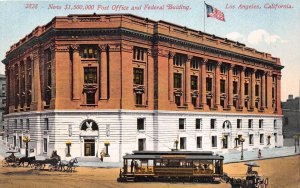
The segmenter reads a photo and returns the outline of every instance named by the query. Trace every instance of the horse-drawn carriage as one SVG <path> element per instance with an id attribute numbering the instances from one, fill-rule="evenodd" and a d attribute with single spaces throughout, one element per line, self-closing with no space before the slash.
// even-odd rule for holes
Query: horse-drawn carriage
<path id="1" fill-rule="evenodd" d="M 5 153 L 10 153 L 10 154 L 7 158 L 6 156 L 2 162 L 2 166 L 5 167 L 9 166 L 13 167 L 17 167 L 19 164 L 19 160 L 21 159 L 17 157 L 13 154 L 18 152 L 13 151 L 9 151 Z"/>
<path id="2" fill-rule="evenodd" d="M 244 164 L 248 166 L 247 172 L 245 177 L 241 177 L 235 178 L 234 177 L 230 178 L 227 174 L 224 174 L 223 179 L 227 182 L 225 183 L 230 183 L 232 186 L 232 188 L 266 188 L 269 182 L 268 178 L 261 176 L 255 171 L 252 170 L 253 167 L 260 167 L 254 162 L 250 162 L 248 163 Z"/>

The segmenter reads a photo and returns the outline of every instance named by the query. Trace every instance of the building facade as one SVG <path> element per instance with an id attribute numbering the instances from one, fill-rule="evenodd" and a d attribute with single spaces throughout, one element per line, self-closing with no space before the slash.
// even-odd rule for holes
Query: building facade
<path id="1" fill-rule="evenodd" d="M 6 79 L 5 75 L 1 74 L 0 75 L 0 139 L 2 140 L 4 139 L 3 135 L 4 137 L 4 118 L 3 116 L 5 111 L 6 103 Z"/>
<path id="2" fill-rule="evenodd" d="M 282 102 L 283 120 L 283 134 L 285 138 L 293 138 L 294 135 L 300 135 L 300 108 L 299 97 L 295 97 L 294 99 L 293 95 L 289 95 L 287 100 L 286 102 Z"/>
<path id="3" fill-rule="evenodd" d="M 209 150 L 222 153 L 232 150 L 240 150 L 238 138 L 245 138 L 244 148 L 248 150 L 282 146 L 282 121 L 280 99 L 281 61 L 266 53 L 259 52 L 240 43 L 163 21 L 156 21 L 127 14 L 95 15 L 71 15 L 64 17 L 56 17 L 47 24 L 37 28 L 11 47 L 3 61 L 6 67 L 7 83 L 7 114 L 5 118 L 5 127 L 6 141 L 16 148 L 25 148 L 22 139 L 25 134 L 31 137 L 30 146 L 36 154 L 49 155 L 53 150 L 57 150 L 59 155 L 66 156 L 67 152 L 66 140 L 71 142 L 70 152 L 71 156 L 98 156 L 105 142 L 109 142 L 110 157 L 105 160 L 120 161 L 124 154 L 136 150 L 170 150 L 178 140 L 178 149 L 185 150 Z"/>

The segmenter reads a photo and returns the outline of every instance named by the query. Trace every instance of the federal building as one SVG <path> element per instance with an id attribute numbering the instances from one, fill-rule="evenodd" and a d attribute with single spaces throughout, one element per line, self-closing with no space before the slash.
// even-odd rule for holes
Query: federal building
<path id="1" fill-rule="evenodd" d="M 157 21 L 129 14 L 92 14 L 90 15 L 71 15 L 60 17 L 55 17 L 45 25 L 36 27 L 33 31 L 11 46 L 3 62 L 6 68 L 7 102 L 4 131 L 5 142 L 12 148 L 24 150 L 25 146 L 22 138 L 26 136 L 30 137 L 29 145 L 31 154 L 49 156 L 53 150 L 57 150 L 58 154 L 65 158 L 68 152 L 66 145 L 70 144 L 70 157 L 97 157 L 107 143 L 110 156 L 104 159 L 108 161 L 121 161 L 123 155 L 134 150 L 159 150 L 170 151 L 177 146 L 179 150 L 205 151 L 209 150 L 217 153 L 236 152 L 241 150 L 240 138 L 244 138 L 243 146 L 245 150 L 256 150 L 283 146 L 282 125 L 282 111 L 280 103 L 281 75 L 282 66 L 279 59 L 234 41 L 164 21 Z"/>

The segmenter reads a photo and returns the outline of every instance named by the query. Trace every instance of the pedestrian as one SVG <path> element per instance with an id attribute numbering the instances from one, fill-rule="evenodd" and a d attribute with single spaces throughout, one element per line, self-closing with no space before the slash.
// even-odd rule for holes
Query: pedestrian
<path id="1" fill-rule="evenodd" d="M 258 151 L 258 158 L 261 158 L 262 156 L 260 148 Z"/>
<path id="2" fill-rule="evenodd" d="M 135 170 L 136 173 L 138 170 L 138 166 L 139 166 L 137 161 L 136 160 L 134 164 Z"/>
<path id="3" fill-rule="evenodd" d="M 135 163 L 134 164 L 134 160 L 132 160 L 131 163 L 131 174 L 133 172 L 133 168 Z"/>

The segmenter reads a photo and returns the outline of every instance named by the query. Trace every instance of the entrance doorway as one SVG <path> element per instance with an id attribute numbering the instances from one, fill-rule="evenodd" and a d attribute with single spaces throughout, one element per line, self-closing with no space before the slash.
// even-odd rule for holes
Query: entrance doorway
<path id="1" fill-rule="evenodd" d="M 84 142 L 84 156 L 95 156 L 95 140 L 93 139 L 85 139 Z"/>
<path id="2" fill-rule="evenodd" d="M 228 148 L 228 135 L 224 135 L 223 138 L 224 136 L 223 141 L 223 148 L 226 149 Z"/>

